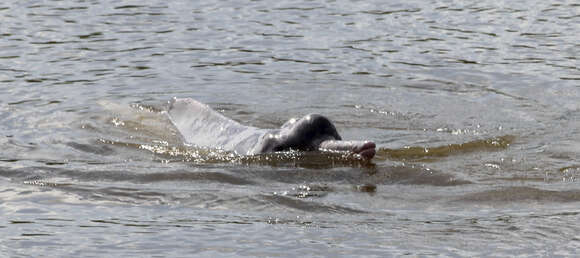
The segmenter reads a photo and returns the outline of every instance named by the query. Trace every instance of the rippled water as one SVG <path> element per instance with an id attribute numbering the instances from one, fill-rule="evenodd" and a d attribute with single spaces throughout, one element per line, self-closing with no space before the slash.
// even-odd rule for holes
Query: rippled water
<path id="1" fill-rule="evenodd" d="M 169 1 L 9 1 L 0 2 L 0 212 L 0 253 L 10 256 L 175 256 L 420 255 L 573 255 L 580 246 L 579 230 L 580 116 L 579 96 L 580 4 L 574 1 L 428 1 Z M 265 128 L 278 127 L 290 118 L 318 112 L 333 120 L 344 139 L 372 139 L 380 149 L 371 164 L 343 154 L 287 153 L 245 157 L 213 150 L 185 146 L 163 112 L 169 99 L 176 97 L 192 97 L 242 123 Z"/>

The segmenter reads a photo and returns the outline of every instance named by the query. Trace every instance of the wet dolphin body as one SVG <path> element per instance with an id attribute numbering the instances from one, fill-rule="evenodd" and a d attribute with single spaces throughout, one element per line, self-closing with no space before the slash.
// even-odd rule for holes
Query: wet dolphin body
<path id="1" fill-rule="evenodd" d="M 183 137 L 186 142 L 197 146 L 218 148 L 247 155 L 290 150 L 311 151 L 318 150 L 347 151 L 359 154 L 366 159 L 371 159 L 375 154 L 375 143 L 367 141 L 343 141 L 332 122 L 322 115 L 314 114 L 307 115 L 299 119 L 292 119 L 286 123 L 279 129 L 262 129 L 244 125 L 232 120 L 213 110 L 209 106 L 188 98 L 183 99 L 172 99 L 168 113 L 171 120 Z"/>

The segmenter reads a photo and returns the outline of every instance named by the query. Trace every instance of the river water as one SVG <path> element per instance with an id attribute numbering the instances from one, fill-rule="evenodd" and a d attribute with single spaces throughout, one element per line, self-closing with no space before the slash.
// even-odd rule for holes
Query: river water
<path id="1" fill-rule="evenodd" d="M 448 256 L 573 255 L 580 246 L 580 185 L 580 93 L 580 4 L 576 1 L 309 1 L 34 1 L 7 0 L 0 5 L 0 254 L 10 257 L 145 256 L 340 256 L 443 255 Z M 278 127 L 290 118 L 318 112 L 332 119 L 344 139 L 367 139 L 377 142 L 377 156 L 369 163 L 348 155 L 294 152 L 250 157 L 184 145 L 164 112 L 171 97 L 194 98 L 241 123 L 264 128 Z"/>

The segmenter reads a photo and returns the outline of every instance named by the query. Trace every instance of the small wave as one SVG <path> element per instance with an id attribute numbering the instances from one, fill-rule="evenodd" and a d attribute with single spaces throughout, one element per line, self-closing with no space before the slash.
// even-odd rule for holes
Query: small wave
<path id="1" fill-rule="evenodd" d="M 365 211 L 331 203 L 323 203 L 318 200 L 297 198 L 291 195 L 269 194 L 249 194 L 245 192 L 230 191 L 218 188 L 214 190 L 191 190 L 184 188 L 167 189 L 163 187 L 137 187 L 121 185 L 99 184 L 67 184 L 47 183 L 47 181 L 38 180 L 26 184 L 34 186 L 58 190 L 68 195 L 72 194 L 92 203 L 101 202 L 108 202 L 138 205 L 168 205 L 177 204 L 192 207 L 199 207 L 205 209 L 244 209 L 257 211 L 262 210 L 272 212 L 303 211 L 301 212 L 328 214 L 355 214 L 368 213 Z"/>
<path id="2" fill-rule="evenodd" d="M 562 191 L 546 190 L 530 187 L 519 186 L 515 187 L 508 187 L 469 194 L 455 200 L 461 202 L 485 202 L 498 203 L 521 202 L 576 202 L 580 201 L 580 191 L 576 190 L 566 190 Z"/>
<path id="3" fill-rule="evenodd" d="M 305 201 L 298 199 L 288 197 L 279 195 L 261 195 L 259 198 L 277 206 L 281 206 L 287 208 L 309 212 L 331 214 L 335 213 L 344 214 L 354 214 L 367 213 L 365 211 L 347 207 L 333 204 L 324 204 L 312 201 Z"/>
<path id="4" fill-rule="evenodd" d="M 392 10 L 372 10 L 362 11 L 362 13 L 374 15 L 388 15 L 402 13 L 412 13 L 419 12 L 422 10 L 419 8 L 414 8 L 410 9 Z"/>
<path id="5" fill-rule="evenodd" d="M 112 155 L 114 154 L 114 150 L 108 146 L 104 145 L 98 145 L 96 146 L 92 144 L 83 144 L 74 142 L 70 142 L 66 144 L 75 149 L 83 152 L 101 155 L 107 156 L 108 155 Z"/>
<path id="6" fill-rule="evenodd" d="M 458 144 L 451 144 L 443 146 L 433 147 L 412 147 L 397 149 L 380 148 L 377 152 L 375 159 L 381 160 L 385 160 L 389 159 L 396 160 L 423 161 L 431 161 L 438 158 L 442 158 L 456 155 L 460 155 L 474 152 L 493 151 L 499 151 L 507 149 L 514 140 L 516 136 L 508 135 L 497 137 L 479 140 Z"/>

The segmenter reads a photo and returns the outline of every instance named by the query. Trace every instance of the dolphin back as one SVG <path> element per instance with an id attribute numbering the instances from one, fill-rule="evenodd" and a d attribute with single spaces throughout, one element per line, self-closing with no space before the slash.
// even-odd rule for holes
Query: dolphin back
<path id="1" fill-rule="evenodd" d="M 186 142 L 195 146 L 222 149 L 228 151 L 233 151 L 243 155 L 248 154 L 254 154 L 253 150 L 260 137 L 266 130 L 243 125 L 226 117 L 204 104 L 189 98 L 174 98 L 170 103 L 168 114 L 171 121 L 178 130 Z"/>

